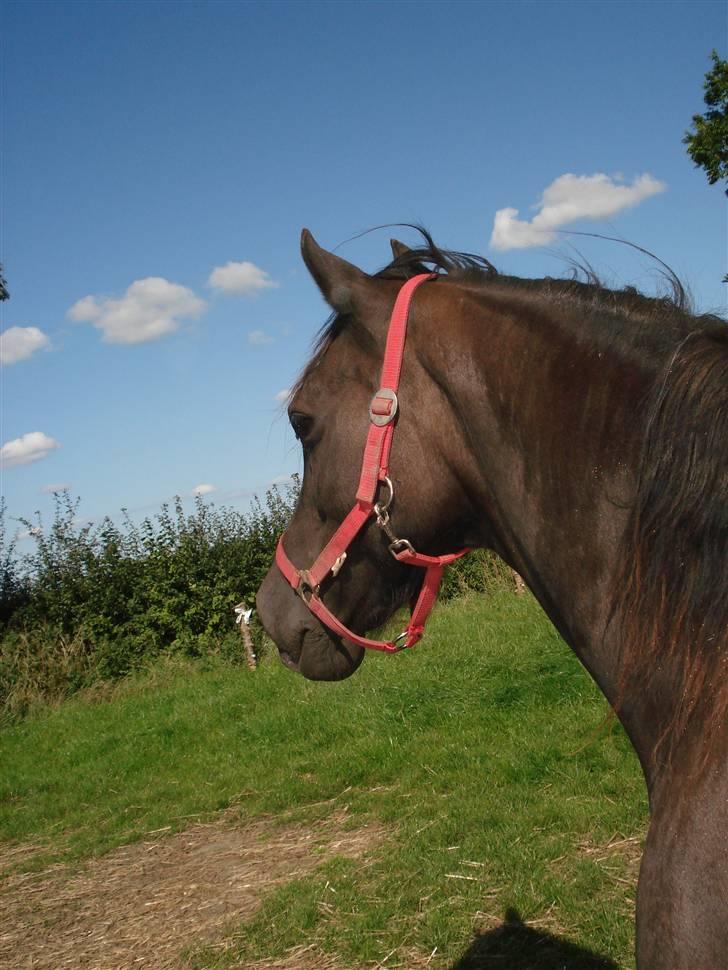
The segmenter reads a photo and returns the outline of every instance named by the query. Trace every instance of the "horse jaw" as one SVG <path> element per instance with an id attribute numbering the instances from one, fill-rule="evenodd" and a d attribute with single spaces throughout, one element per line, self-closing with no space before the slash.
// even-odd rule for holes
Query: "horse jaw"
<path id="1" fill-rule="evenodd" d="M 301 653 L 296 669 L 307 679 L 321 681 L 339 681 L 347 678 L 357 670 L 366 654 L 364 649 L 345 640 L 331 636 L 325 631 L 306 631 L 303 640 Z"/>

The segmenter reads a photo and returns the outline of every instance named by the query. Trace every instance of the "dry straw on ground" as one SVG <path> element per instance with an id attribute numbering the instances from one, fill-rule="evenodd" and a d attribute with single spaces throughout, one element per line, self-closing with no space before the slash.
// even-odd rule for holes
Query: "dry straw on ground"
<path id="1" fill-rule="evenodd" d="M 178 970 L 185 965 L 184 952 L 219 943 L 223 948 L 231 926 L 250 918 L 271 888 L 306 874 L 334 855 L 361 859 L 382 837 L 374 825 L 347 832 L 343 812 L 329 819 L 309 826 L 279 826 L 272 819 L 236 824 L 229 817 L 207 824 L 198 824 L 178 834 L 148 833 L 153 839 L 119 849 L 80 868 L 60 864 L 41 872 L 9 875 L 0 889 L 0 967 L 4 970 L 132 970 Z M 255 963 L 255 969 L 340 970 L 329 957 L 306 946 L 288 954 L 284 960 Z M 25 847 L 14 847 L 1 860 L 6 866 L 17 862 Z"/>
<path id="2" fill-rule="evenodd" d="M 148 841 L 124 847 L 82 866 L 56 865 L 41 872 L 20 874 L 11 870 L 45 848 L 35 843 L 0 848 L 0 874 L 9 872 L 0 888 L 0 970 L 181 970 L 188 965 L 184 955 L 210 946 L 212 952 L 232 952 L 238 927 L 255 914 L 266 894 L 277 886 L 312 872 L 320 863 L 336 855 L 369 862 L 371 849 L 380 846 L 384 835 L 376 824 L 347 831 L 345 810 L 306 826 L 269 818 L 241 823 L 229 813 L 208 824 L 197 824 L 180 833 L 150 832 Z M 581 841 L 574 849 L 591 858 L 618 884 L 636 885 L 642 838 L 616 835 L 605 844 Z M 337 958 L 320 950 L 315 940 L 277 957 L 230 965 L 237 970 L 346 970 Z M 404 947 L 390 953 L 375 967 L 416 969 L 443 966 L 441 954 Z M 474 915 L 473 928 L 477 935 L 502 925 L 502 912 L 479 912 Z M 540 918 L 529 922 L 530 927 L 566 934 L 553 906 Z M 478 879 L 481 863 L 462 860 L 462 870 L 449 874 L 454 879 Z M 498 891 L 483 888 L 483 903 Z"/>

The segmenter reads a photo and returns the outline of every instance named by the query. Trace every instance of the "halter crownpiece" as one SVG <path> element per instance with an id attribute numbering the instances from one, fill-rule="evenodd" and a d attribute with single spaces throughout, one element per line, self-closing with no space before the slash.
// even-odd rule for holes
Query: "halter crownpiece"
<path id="1" fill-rule="evenodd" d="M 391 653 L 414 646 L 423 636 L 425 623 L 437 598 L 444 567 L 467 553 L 469 549 L 441 556 L 430 556 L 418 553 L 407 539 L 397 538 L 392 529 L 388 510 L 394 497 L 394 487 L 389 475 L 389 458 L 399 403 L 397 398 L 411 299 L 418 286 L 438 276 L 433 273 L 418 275 L 408 280 L 399 291 L 392 313 L 387 337 L 379 389 L 372 399 L 369 409 L 370 425 L 365 446 L 355 504 L 309 569 L 297 569 L 287 556 L 283 544 L 284 533 L 280 538 L 276 550 L 275 561 L 282 574 L 315 616 L 334 633 L 362 647 Z M 377 641 L 359 635 L 350 630 L 329 611 L 320 597 L 320 586 L 327 577 L 335 578 L 344 564 L 349 546 L 372 515 L 389 540 L 389 550 L 397 561 L 425 569 L 425 577 L 407 628 L 392 641 Z M 386 499 L 374 502 L 380 483 L 387 489 Z"/>

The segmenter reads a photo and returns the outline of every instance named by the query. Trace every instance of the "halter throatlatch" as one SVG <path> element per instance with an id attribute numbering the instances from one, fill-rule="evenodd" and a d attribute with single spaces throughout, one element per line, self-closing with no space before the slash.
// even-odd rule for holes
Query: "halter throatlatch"
<path id="1" fill-rule="evenodd" d="M 398 391 L 410 305 L 414 291 L 422 283 L 435 278 L 437 274 L 421 274 L 410 279 L 401 288 L 393 309 L 388 332 L 379 389 L 372 399 L 369 409 L 370 425 L 364 451 L 361 473 L 354 506 L 309 569 L 296 569 L 286 554 L 281 536 L 277 545 L 275 561 L 282 574 L 316 617 L 337 635 L 362 647 L 391 653 L 414 646 L 423 636 L 425 623 L 437 598 L 444 567 L 467 553 L 468 549 L 440 556 L 430 556 L 418 553 L 407 539 L 397 537 L 391 527 L 389 512 L 395 490 L 389 475 L 389 459 L 396 417 L 399 410 Z M 336 577 L 344 564 L 349 546 L 372 515 L 389 540 L 389 551 L 398 562 L 426 569 L 425 577 L 407 629 L 391 641 L 377 641 L 359 635 L 350 630 L 329 611 L 320 597 L 320 586 L 327 577 Z M 380 483 L 386 490 L 386 496 L 380 502 L 375 501 Z"/>

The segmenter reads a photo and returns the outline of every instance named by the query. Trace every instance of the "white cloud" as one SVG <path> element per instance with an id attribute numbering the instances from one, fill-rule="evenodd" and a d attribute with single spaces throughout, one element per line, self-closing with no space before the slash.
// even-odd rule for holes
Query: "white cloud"
<path id="1" fill-rule="evenodd" d="M 289 397 L 291 392 L 291 388 L 284 388 L 276 393 L 274 397 L 275 400 L 281 403 L 285 402 Z"/>
<path id="2" fill-rule="evenodd" d="M 193 488 L 191 494 L 194 496 L 203 496 L 211 493 L 217 491 L 217 486 L 207 483 L 203 483 L 198 485 Z"/>
<path id="3" fill-rule="evenodd" d="M 255 330 L 248 333 L 248 337 L 247 338 L 249 343 L 254 346 L 260 346 L 271 343 L 275 340 L 273 337 L 261 330 Z"/>
<path id="4" fill-rule="evenodd" d="M 158 339 L 177 330 L 180 325 L 180 318 L 199 316 L 205 308 L 205 302 L 199 298 L 188 288 L 159 277 L 150 277 L 132 282 L 121 299 L 101 298 L 89 295 L 76 302 L 66 313 L 69 318 L 77 322 L 89 322 L 103 333 L 103 339 L 110 343 L 135 344 Z"/>
<path id="5" fill-rule="evenodd" d="M 66 483 L 59 483 L 57 484 L 49 484 L 41 487 L 40 492 L 41 494 L 48 495 L 70 490 L 70 484 Z"/>
<path id="6" fill-rule="evenodd" d="M 540 201 L 534 208 L 541 210 L 529 221 L 517 219 L 518 209 L 504 208 L 496 212 L 490 243 L 493 248 L 503 250 L 543 245 L 553 240 L 557 228 L 580 219 L 606 219 L 627 208 L 633 207 L 648 198 L 665 190 L 666 184 L 647 173 L 636 177 L 629 185 L 619 176 L 612 177 L 602 173 L 586 176 L 580 176 L 567 173 L 555 179 L 544 191 Z"/>
<path id="7" fill-rule="evenodd" d="M 59 443 L 51 437 L 41 432 L 37 431 L 28 433 L 19 438 L 8 441 L 0 447 L 0 465 L 7 468 L 19 465 L 29 464 L 44 458 L 53 450 L 60 447 Z"/>
<path id="8" fill-rule="evenodd" d="M 207 285 L 228 295 L 245 296 L 252 296 L 265 289 L 277 288 L 279 284 L 270 278 L 269 274 L 251 262 L 247 261 L 236 262 L 230 261 L 224 266 L 215 268 L 210 275 Z"/>
<path id="9" fill-rule="evenodd" d="M 101 310 L 96 297 L 89 295 L 77 301 L 67 312 L 66 316 L 70 319 L 76 322 L 91 322 L 97 319 L 101 315 Z"/>
<path id="10" fill-rule="evenodd" d="M 37 351 L 49 346 L 50 342 L 48 337 L 38 327 L 14 327 L 6 329 L 0 336 L 0 364 L 9 365 L 31 357 Z"/>

